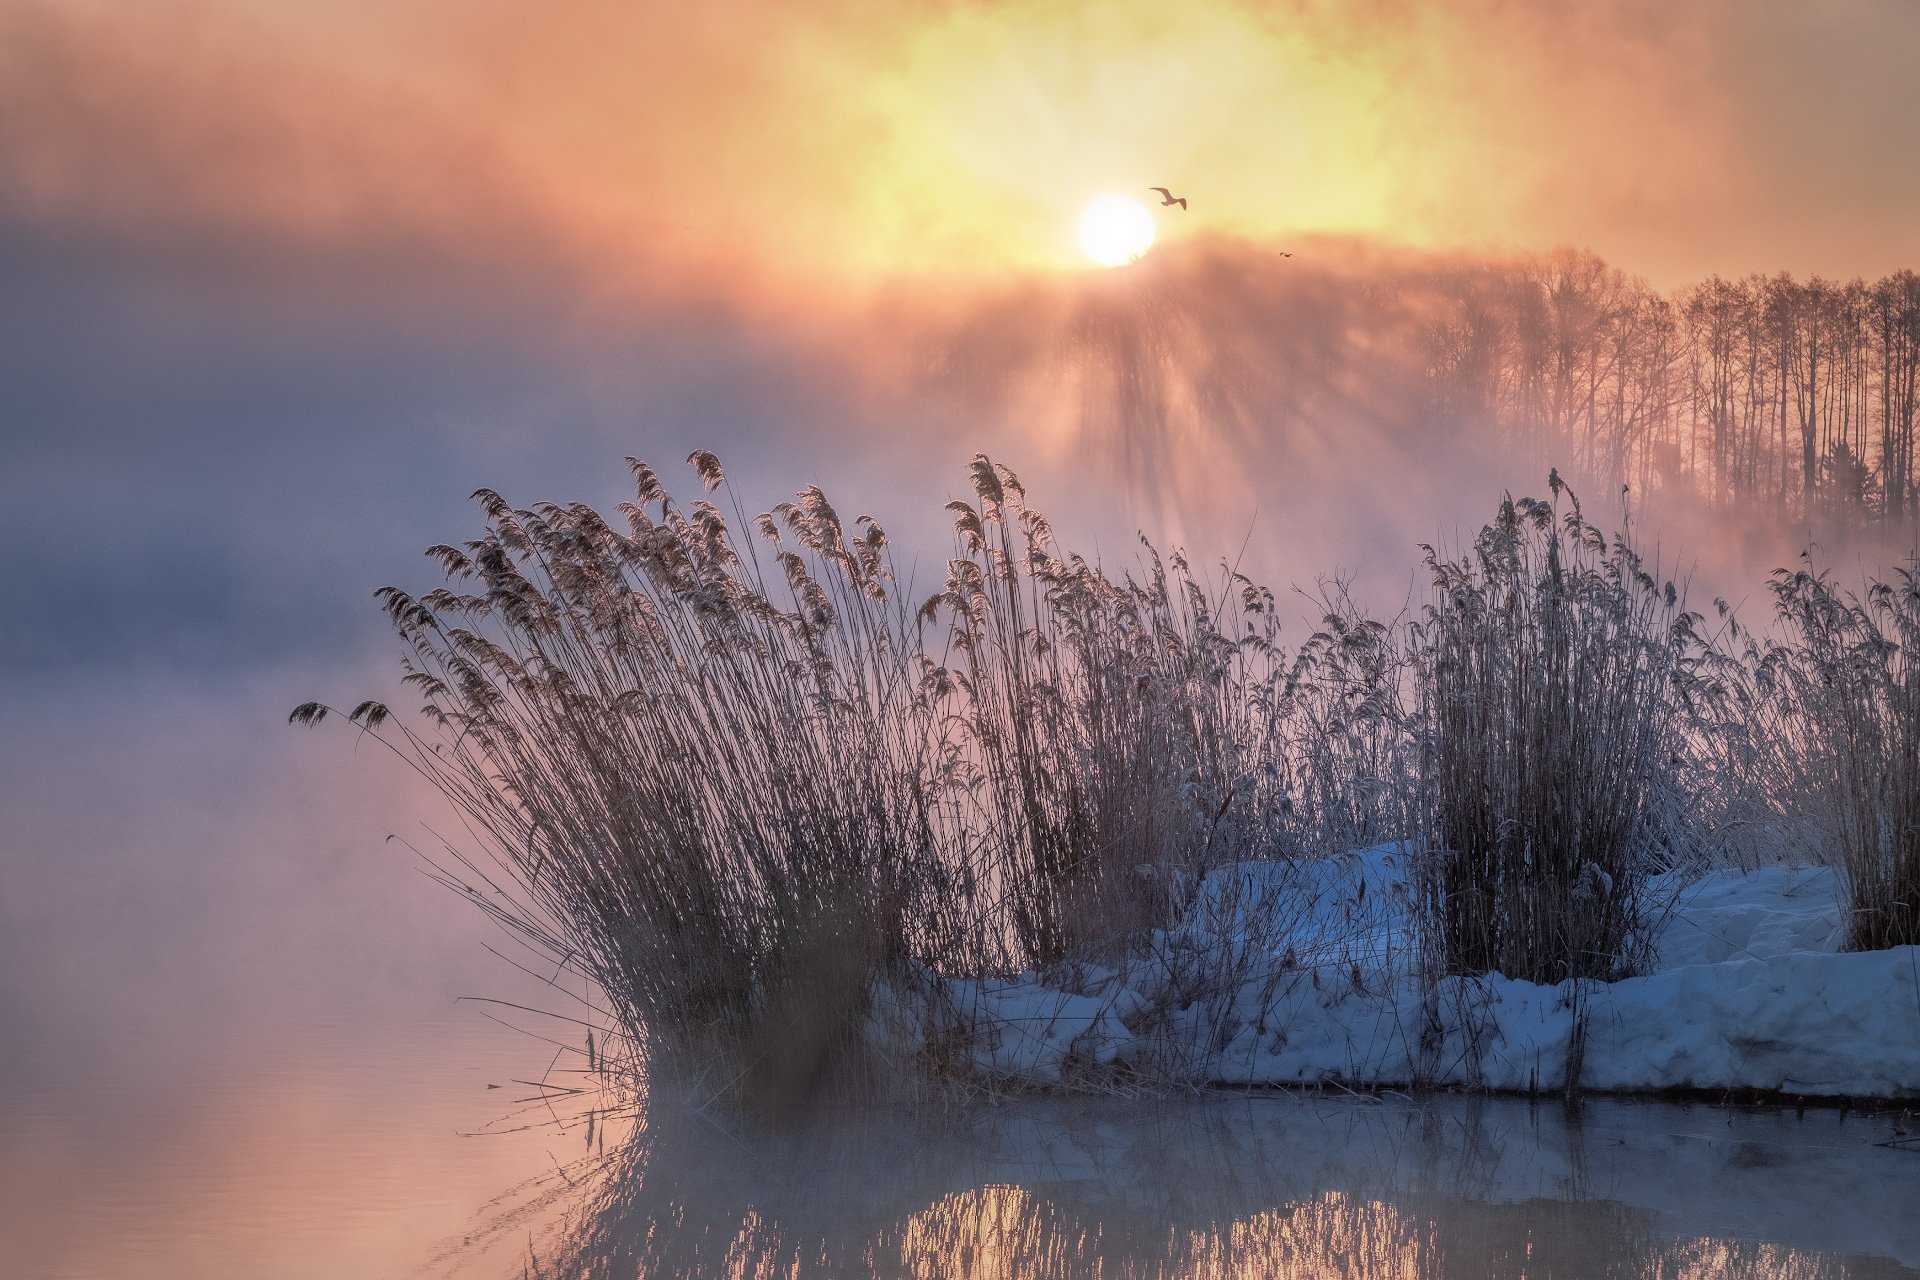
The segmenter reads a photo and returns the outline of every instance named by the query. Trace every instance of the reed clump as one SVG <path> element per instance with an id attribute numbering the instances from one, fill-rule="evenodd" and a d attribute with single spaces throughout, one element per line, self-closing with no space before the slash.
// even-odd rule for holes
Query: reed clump
<path id="1" fill-rule="evenodd" d="M 1164 556 L 1145 540 L 1138 573 L 1115 574 L 1059 547 L 1044 516 L 1029 506 L 1017 476 L 980 458 L 971 469 L 976 503 L 952 502 L 957 543 L 944 587 L 921 611 L 938 629 L 929 638 L 931 675 L 961 736 L 954 760 L 977 807 L 974 831 L 999 882 L 1017 955 L 1033 966 L 1108 954 L 1179 914 L 1205 871 L 1229 863 L 1346 849 L 1383 826 L 1385 779 L 1399 765 L 1391 649 L 1385 628 L 1364 618 L 1341 596 L 1325 606 L 1325 626 L 1290 657 L 1281 646 L 1274 594 L 1228 567 L 1216 584 L 1203 583 L 1182 554 Z"/>
<path id="2" fill-rule="evenodd" d="M 930 592 L 902 581 L 877 523 L 843 518 L 817 487 L 749 516 L 710 453 L 694 453 L 702 496 L 681 503 L 641 461 L 617 523 L 580 504 L 518 507 L 483 489 L 479 536 L 429 550 L 448 582 L 425 595 L 380 591 L 424 705 L 417 720 L 367 701 L 348 717 L 399 751 L 454 804 L 473 839 L 448 855 L 442 877 L 593 993 L 602 1029 L 588 1064 L 776 1107 L 823 1092 L 867 1093 L 885 1078 L 1029 1082 L 1044 1065 L 1069 1087 L 1118 1088 L 1203 1078 L 1282 983 L 1390 985 L 1420 966 L 1396 943 L 1398 905 L 1340 898 L 1323 857 L 1406 839 L 1415 862 L 1411 935 L 1428 975 L 1493 973 L 1540 983 L 1620 978 L 1644 963 L 1659 916 L 1648 877 L 1828 816 L 1854 902 L 1852 946 L 1896 946 L 1920 931 L 1920 588 L 1908 573 L 1854 601 L 1815 574 L 1780 575 L 1774 589 L 1788 641 L 1763 641 L 1725 622 L 1710 644 L 1675 586 L 1648 569 L 1629 538 L 1593 526 L 1555 474 L 1549 500 L 1510 499 L 1457 559 L 1424 548 L 1434 595 L 1417 619 L 1371 619 L 1334 582 L 1310 601 L 1318 625 L 1289 650 L 1273 593 L 1228 565 L 1209 575 L 1146 542 L 1132 564 L 1114 568 L 1065 549 L 1011 470 L 977 456 L 952 515 L 955 547 Z M 1040 1035 L 1022 1020 L 1087 1029 Z"/>
<path id="3" fill-rule="evenodd" d="M 1231 797 L 1239 736 L 1220 723 L 1221 703 L 1213 695 L 1243 651 L 1212 628 L 1205 604 L 1172 586 L 1157 556 L 1150 582 L 1116 581 L 1094 565 L 1058 549 L 1045 517 L 1028 506 L 1017 477 L 980 459 L 971 472 L 977 502 L 952 502 L 957 544 L 943 589 L 922 610 L 942 650 L 934 671 L 958 719 L 964 783 L 979 805 L 976 834 L 998 875 L 1014 947 L 1029 962 L 1042 967 L 1161 922 L 1177 907 L 1178 876 L 1156 875 L 1201 860 Z"/>
<path id="4" fill-rule="evenodd" d="M 698 1070 L 724 1082 L 759 1072 L 802 1081 L 847 1068 L 871 978 L 915 955 L 968 964 L 978 931 L 964 913 L 976 905 L 943 847 L 936 708 L 923 691 L 910 608 L 897 597 L 880 527 L 863 518 L 849 527 L 816 488 L 755 519 L 747 540 L 710 499 L 678 505 L 644 463 L 631 462 L 637 492 L 619 529 L 582 504 L 515 510 L 491 490 L 478 493 L 487 527 L 473 542 L 432 548 L 451 584 L 417 599 L 392 587 L 379 593 L 409 651 L 405 680 L 425 694 L 426 737 L 403 728 L 398 744 L 495 850 L 493 866 L 468 865 L 459 885 L 506 925 L 590 980 L 605 998 L 612 1024 L 655 1071 Z M 717 459 L 701 452 L 692 458 L 710 494 L 725 482 Z M 354 717 L 378 729 L 385 709 L 365 703 Z"/>
<path id="5" fill-rule="evenodd" d="M 646 464 L 630 459 L 636 490 L 617 526 L 584 505 L 513 507 L 491 490 L 477 493 L 486 527 L 473 541 L 431 548 L 449 583 L 420 597 L 389 587 L 378 594 L 408 650 L 404 680 L 425 696 L 421 722 L 401 723 L 370 701 L 349 717 L 395 747 L 453 803 L 487 853 L 455 852 L 443 878 L 603 997 L 612 1033 L 596 1051 L 601 1066 L 628 1058 L 657 1079 L 677 1076 L 762 1099 L 860 1084 L 876 1067 L 865 1049 L 876 988 L 937 994 L 940 983 L 1123 955 L 1186 908 L 1206 870 L 1229 862 L 1338 848 L 1391 807 L 1341 799 L 1340 768 L 1395 766 L 1384 631 L 1343 605 L 1296 656 L 1281 650 L 1273 595 L 1230 569 L 1209 587 L 1182 558 L 1146 547 L 1137 573 L 1114 573 L 1062 549 L 1011 471 L 978 457 L 969 472 L 975 501 L 952 504 L 957 544 L 940 590 L 917 604 L 895 574 L 882 529 L 864 515 L 849 526 L 816 487 L 756 517 L 715 502 L 726 482 L 717 458 L 692 455 L 707 496 L 681 505 Z M 949 1069 L 929 1035 L 924 1067 Z M 293 718 L 314 723 L 328 710 L 308 703 Z"/>
<path id="6" fill-rule="evenodd" d="M 1587 520 L 1556 474 L 1549 478 L 1554 501 L 1508 498 L 1465 556 L 1452 561 L 1424 548 L 1435 597 L 1412 632 L 1419 761 L 1417 824 L 1428 850 L 1422 896 L 1431 960 L 1447 973 L 1487 973 L 1546 983 L 1578 978 L 1609 980 L 1630 971 L 1646 952 L 1648 924 L 1640 902 L 1652 840 L 1688 749 L 1682 689 L 1697 659 L 1696 616 L 1683 609 L 1674 584 L 1657 582 L 1623 533 L 1611 539 Z"/>
<path id="7" fill-rule="evenodd" d="M 1848 899 L 1846 947 L 1860 951 L 1920 943 L 1920 583 L 1912 566 L 1896 570 L 1891 580 L 1869 580 L 1863 597 L 1837 587 L 1827 574 L 1809 567 L 1776 571 L 1770 584 L 1785 637 L 1761 650 L 1754 668 L 1786 695 L 1795 723 L 1778 741 L 1788 769 L 1804 781 L 1815 802 L 1816 825 L 1842 878 Z"/>

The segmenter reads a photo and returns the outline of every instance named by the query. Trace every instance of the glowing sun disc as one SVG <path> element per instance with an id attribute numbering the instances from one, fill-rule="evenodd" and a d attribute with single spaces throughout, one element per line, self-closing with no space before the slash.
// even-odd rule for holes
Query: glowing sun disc
<path id="1" fill-rule="evenodd" d="M 1152 215 L 1140 202 L 1122 195 L 1104 195 L 1091 202 L 1082 213 L 1078 225 L 1079 240 L 1085 253 L 1093 262 L 1106 266 L 1120 266 L 1138 259 L 1152 246 L 1155 236 L 1155 225 Z"/>

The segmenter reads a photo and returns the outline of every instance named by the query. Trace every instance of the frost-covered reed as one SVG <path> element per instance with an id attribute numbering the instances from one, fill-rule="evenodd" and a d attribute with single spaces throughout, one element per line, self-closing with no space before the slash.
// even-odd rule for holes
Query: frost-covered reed
<path id="1" fill-rule="evenodd" d="M 1391 778 L 1399 763 L 1396 671 L 1387 632 L 1334 592 L 1323 603 L 1325 625 L 1290 656 L 1282 649 L 1274 594 L 1229 568 L 1216 584 L 1203 583 L 1180 553 L 1164 556 L 1144 540 L 1139 572 L 1116 574 L 1060 547 L 1012 473 L 980 460 L 971 469 L 978 504 L 951 503 L 958 544 L 943 591 L 925 604 L 930 686 L 961 728 L 953 758 L 977 804 L 971 836 L 987 846 L 984 864 L 1000 877 L 1017 956 L 1032 965 L 1097 955 L 1173 918 L 1194 888 L 1194 872 L 1237 861 L 1333 851 L 1392 834 Z"/>
<path id="2" fill-rule="evenodd" d="M 919 983 L 1119 955 L 1180 912 L 1207 868 L 1229 862 L 1326 850 L 1372 834 L 1392 805 L 1347 797 L 1339 774 L 1395 757 L 1380 630 L 1341 606 L 1296 656 L 1279 649 L 1273 595 L 1233 572 L 1206 586 L 1182 557 L 1145 548 L 1137 573 L 1114 573 L 1061 549 L 1011 471 L 978 458 L 970 471 L 976 502 L 952 504 L 958 546 L 938 593 L 916 602 L 893 572 L 883 530 L 866 516 L 847 525 L 817 487 L 753 518 L 704 496 L 683 506 L 640 461 L 621 528 L 583 505 L 515 507 L 483 489 L 484 532 L 468 543 L 431 548 L 450 583 L 419 597 L 388 587 L 379 596 L 409 650 L 405 679 L 425 696 L 420 730 L 369 701 L 350 716 L 394 745 L 452 801 L 491 854 L 457 853 L 446 880 L 604 995 L 612 1031 L 595 1053 L 758 1096 L 846 1081 L 867 1068 L 861 1031 L 876 982 Z M 691 458 L 709 495 L 726 485 L 718 460 L 702 451 Z M 317 722 L 327 709 L 308 703 L 294 719 Z"/>
<path id="3" fill-rule="evenodd" d="M 1779 738 L 1787 769 L 1803 781 L 1813 803 L 1817 829 L 1844 881 L 1849 902 L 1847 946 L 1857 951 L 1920 943 L 1920 582 L 1913 567 L 1897 569 L 1890 580 L 1870 580 L 1862 596 L 1841 589 L 1824 573 L 1805 567 L 1775 573 L 1771 586 L 1786 637 L 1762 650 L 1756 668 L 1785 698 L 1791 728 Z"/>
<path id="4" fill-rule="evenodd" d="M 1020 990 L 1153 1051 L 1125 1061 L 1081 1036 L 1043 1045 L 1054 1078 L 1105 1089 L 1206 1074 L 1249 991 L 1312 977 L 1374 986 L 1423 966 L 1429 976 L 1494 973 L 1543 983 L 1620 977 L 1640 965 L 1661 904 L 1646 900 L 1649 873 L 1735 849 L 1744 832 L 1828 829 L 1853 891 L 1855 947 L 1916 940 L 1920 918 L 1920 592 L 1909 574 L 1854 601 L 1807 573 L 1775 582 L 1786 641 L 1762 641 L 1728 620 L 1715 638 L 1623 536 L 1603 533 L 1553 475 L 1551 501 L 1509 499 L 1462 557 L 1425 550 L 1433 591 L 1417 620 L 1372 620 L 1334 583 L 1309 600 L 1318 625 L 1288 649 L 1273 593 L 1228 566 L 1209 576 L 1146 543 L 1130 566 L 1105 566 L 1063 548 L 1012 472 L 979 456 L 968 471 L 972 500 L 950 503 L 956 546 L 930 594 L 899 580 L 877 523 L 843 519 L 818 487 L 752 517 L 730 494 L 717 458 L 691 456 L 705 494 L 682 504 L 642 462 L 618 524 L 581 505 L 516 507 L 484 489 L 476 538 L 430 549 L 449 581 L 427 594 L 379 593 L 408 650 L 405 679 L 425 697 L 420 719 L 366 701 L 349 715 L 416 766 L 460 811 L 472 839 L 443 858 L 443 878 L 593 992 L 603 1019 L 588 1064 L 765 1103 L 874 1085 L 876 1073 L 976 1079 L 1020 1058 L 1019 1028 L 980 1025 Z M 1413 934 L 1377 956 L 1379 904 L 1333 911 L 1315 895 L 1324 856 L 1391 841 L 1414 862 Z"/>
<path id="5" fill-rule="evenodd" d="M 1496 973 L 1537 982 L 1621 977 L 1641 958 L 1648 921 L 1640 891 L 1664 801 L 1678 786 L 1678 768 L 1688 747 L 1681 686 L 1697 657 L 1696 616 L 1684 609 L 1674 584 L 1656 581 L 1624 534 L 1611 538 L 1587 520 L 1556 474 L 1549 481 L 1556 502 L 1508 498 L 1465 556 L 1451 561 L 1425 548 L 1435 594 L 1413 634 L 1418 711 L 1420 830 L 1429 853 L 1423 897 L 1433 959 L 1449 973 Z"/>
<path id="6" fill-rule="evenodd" d="M 937 708 L 924 696 L 910 610 L 895 594 L 882 531 L 865 518 L 848 527 L 815 488 L 753 521 L 746 541 L 711 500 L 677 505 L 645 464 L 632 463 L 637 492 L 617 528 L 583 505 L 518 509 L 482 490 L 485 532 L 465 545 L 432 548 L 451 584 L 417 598 L 390 587 L 380 594 L 409 651 L 406 679 L 425 696 L 426 735 L 403 729 L 403 749 L 493 846 L 495 865 L 470 864 L 455 878 L 485 909 L 595 983 L 623 1043 L 657 1066 L 803 1082 L 843 1067 L 871 974 L 911 954 L 976 964 L 978 896 L 944 845 L 951 808 L 933 785 L 941 766 Z M 701 452 L 692 459 L 710 493 L 724 482 L 717 459 Z M 378 729 L 385 709 L 365 703 L 353 715 Z"/>

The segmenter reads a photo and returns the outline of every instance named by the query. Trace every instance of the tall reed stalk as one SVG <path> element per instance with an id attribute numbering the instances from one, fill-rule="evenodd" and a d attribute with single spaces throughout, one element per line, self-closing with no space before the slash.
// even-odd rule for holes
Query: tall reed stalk
<path id="1" fill-rule="evenodd" d="M 1423 900 L 1437 959 L 1448 973 L 1499 973 L 1537 982 L 1619 977 L 1640 959 L 1647 935 L 1640 900 L 1650 834 L 1687 748 L 1679 689 L 1696 652 L 1695 616 L 1682 609 L 1673 583 L 1657 583 L 1623 534 L 1611 540 L 1583 517 L 1577 502 L 1554 474 L 1552 502 L 1507 499 L 1465 557 L 1450 561 L 1425 548 L 1435 596 L 1413 634 L 1419 709 L 1421 827 L 1430 853 Z"/>
<path id="2" fill-rule="evenodd" d="M 1762 659 L 1770 676 L 1789 692 L 1798 715 L 1797 731 L 1783 743 L 1814 791 L 1820 828 L 1844 881 L 1849 904 L 1846 946 L 1857 951 L 1920 943 L 1920 583 L 1912 567 L 1897 570 L 1891 581 L 1871 580 L 1862 598 L 1838 589 L 1825 574 L 1807 568 L 1777 571 L 1771 584 L 1779 616 L 1788 632 L 1785 642 L 1767 648 Z"/>

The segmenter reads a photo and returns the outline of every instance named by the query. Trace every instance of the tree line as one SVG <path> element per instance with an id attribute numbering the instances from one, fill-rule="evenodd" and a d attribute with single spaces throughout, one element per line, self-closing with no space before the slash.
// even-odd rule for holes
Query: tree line
<path id="1" fill-rule="evenodd" d="M 1920 277 L 1905 269 L 1870 283 L 1776 274 L 1729 280 L 1718 276 L 1668 295 L 1584 252 L 1564 251 L 1522 263 L 1484 268 L 1445 287 L 1419 333 L 1431 414 L 1445 421 L 1490 425 L 1513 445 L 1572 462 L 1593 475 L 1616 475 L 1644 492 L 1679 493 L 1718 509 L 1764 507 L 1798 517 L 1900 527 L 1914 521 L 1920 501 L 1915 470 L 1915 421 L 1920 402 Z"/>

